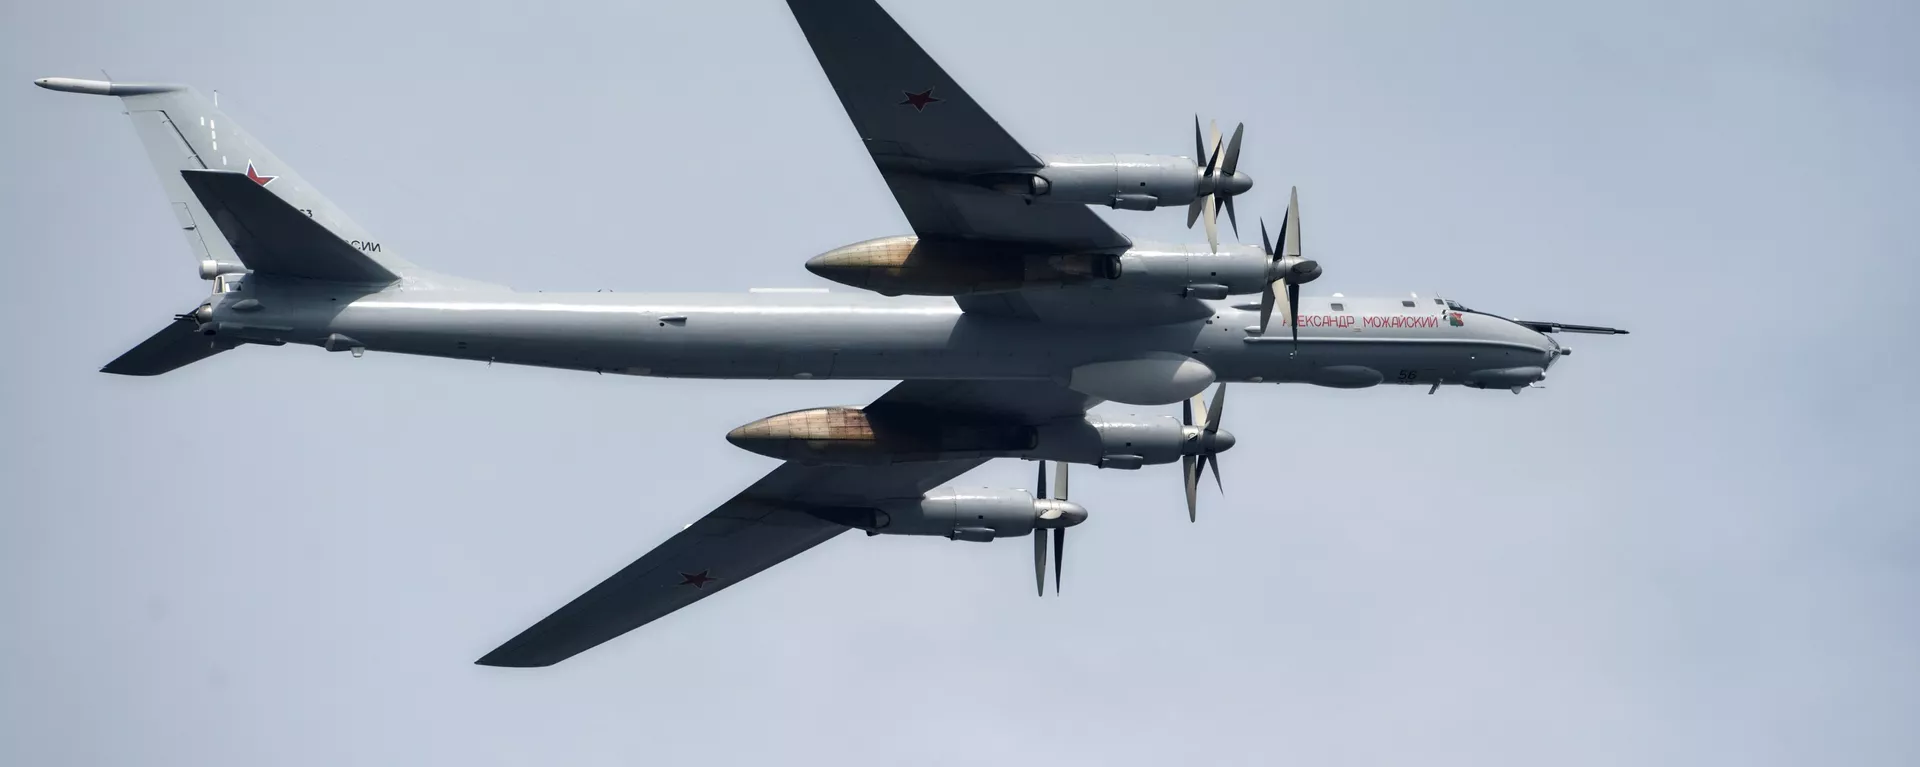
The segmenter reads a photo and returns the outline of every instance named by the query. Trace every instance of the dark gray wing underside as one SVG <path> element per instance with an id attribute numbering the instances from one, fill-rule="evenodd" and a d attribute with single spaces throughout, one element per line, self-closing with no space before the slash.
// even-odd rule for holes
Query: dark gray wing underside
<path id="1" fill-rule="evenodd" d="M 974 174 L 1028 170 L 1041 167 L 1040 161 L 1001 127 L 879 4 L 870 0 L 788 0 L 789 7 L 850 119 L 916 234 L 925 238 L 1017 244 L 1059 251 L 1120 251 L 1132 244 L 1084 204 L 1030 204 L 1021 196 L 990 190 L 966 180 Z"/>
<path id="2" fill-rule="evenodd" d="M 808 508 L 868 507 L 886 499 L 913 499 L 985 463 L 987 458 L 863 466 L 829 466 L 786 463 L 615 574 L 480 659 L 482 665 L 517 667 L 547 666 L 576 655 L 727 588 L 850 529 L 807 513 Z M 900 383 L 868 407 L 872 409 L 907 408 L 978 414 L 1033 424 L 1084 414 L 1097 400 L 1045 381 L 913 381 Z"/>
<path id="3" fill-rule="evenodd" d="M 781 465 L 749 488 L 593 588 L 477 661 L 481 665 L 516 667 L 550 666 L 716 593 L 850 529 L 800 510 L 812 506 L 866 505 L 885 498 L 913 498 L 984 463 L 981 459 L 868 467 Z"/>

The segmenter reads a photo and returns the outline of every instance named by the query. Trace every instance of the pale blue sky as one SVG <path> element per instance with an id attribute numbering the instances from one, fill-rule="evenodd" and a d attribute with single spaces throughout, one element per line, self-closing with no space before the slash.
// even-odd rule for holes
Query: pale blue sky
<path id="1" fill-rule="evenodd" d="M 426 267 L 531 289 L 712 290 L 821 285 L 801 263 L 834 245 L 907 230 L 781 2 L 746 0 L 675 5 L 15 2 L 0 6 L 0 182 L 7 247 L 0 319 L 12 331 L 0 388 L 0 764 L 832 764 L 1910 765 L 1920 761 L 1920 507 L 1903 483 L 1915 468 L 1913 212 L 1920 112 L 1916 6 L 1896 3 L 1383 3 L 891 1 L 886 5 L 1007 128 L 1035 151 L 1190 152 L 1192 114 L 1248 123 L 1243 167 L 1260 182 L 1239 211 L 1277 219 L 1287 184 L 1300 185 L 1309 249 L 1328 270 L 1309 293 L 1438 293 L 1502 314 L 1632 327 L 1632 337 L 1567 339 L 1578 351 L 1539 392 L 1241 386 L 1227 414 L 1241 445 L 1223 459 L 1228 496 L 1206 495 L 1198 526 L 1185 522 L 1177 469 L 1080 473 L 1073 489 L 1094 517 L 1075 532 L 1064 597 L 1032 597 L 1027 546 L 845 536 L 718 597 L 550 670 L 476 668 L 470 661 L 642 553 L 773 465 L 722 440 L 726 429 L 784 409 L 868 400 L 884 383 L 649 380 L 299 348 L 247 348 L 154 380 L 94 372 L 205 294 L 118 103 L 38 90 L 29 80 L 51 75 L 192 82 L 370 229 Z M 1178 211 L 1111 215 L 1124 231 L 1149 239 L 1189 238 Z M 1031 464 L 1003 460 L 961 482 L 1025 487 Z"/>

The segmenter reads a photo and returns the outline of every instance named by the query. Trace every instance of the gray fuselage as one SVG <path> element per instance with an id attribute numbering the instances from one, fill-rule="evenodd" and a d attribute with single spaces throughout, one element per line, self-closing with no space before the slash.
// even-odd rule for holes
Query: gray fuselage
<path id="1" fill-rule="evenodd" d="M 715 378 L 913 379 L 1066 379 L 1078 366 L 1150 355 L 1178 354 L 1200 361 L 1221 381 L 1307 383 L 1359 388 L 1379 383 L 1476 385 L 1491 388 L 1525 385 L 1539 375 L 1509 381 L 1497 371 L 1545 369 L 1560 353 L 1559 345 L 1543 334 L 1491 315 L 1454 312 L 1433 299 L 1307 298 L 1302 301 L 1298 353 L 1279 319 L 1266 337 L 1253 330 L 1259 314 L 1246 304 L 1209 300 L 1212 317 L 1173 324 L 1116 328 L 966 314 L 949 298 L 886 297 L 864 293 L 756 292 L 737 294 L 555 293 L 394 288 L 366 294 L 331 285 L 251 277 L 211 298 L 211 329 L 231 341 L 316 344 L 338 351 L 365 350 L 636 375 Z"/>

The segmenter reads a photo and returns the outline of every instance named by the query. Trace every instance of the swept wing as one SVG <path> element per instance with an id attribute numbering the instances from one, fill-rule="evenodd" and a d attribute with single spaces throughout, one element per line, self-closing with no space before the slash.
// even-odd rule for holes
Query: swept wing
<path id="1" fill-rule="evenodd" d="M 1085 205 L 1031 205 L 1018 196 L 981 187 L 978 182 L 985 175 L 1035 169 L 1043 163 L 1019 144 L 876 3 L 869 0 L 789 0 L 788 4 L 854 126 L 917 235 L 922 238 L 992 243 L 1063 252 L 1123 251 L 1132 244 Z"/>
<path id="2" fill-rule="evenodd" d="M 868 466 L 827 466 L 787 462 L 653 550 L 480 659 L 482 665 L 517 667 L 550 666 L 712 595 L 851 529 L 809 513 L 808 508 L 864 507 L 883 500 L 914 498 L 986 462 L 987 458 Z M 1096 400 L 1051 384 L 1031 382 L 956 382 L 924 381 L 899 384 L 869 407 L 968 412 L 1023 419 L 1032 424 L 1082 415 Z"/>

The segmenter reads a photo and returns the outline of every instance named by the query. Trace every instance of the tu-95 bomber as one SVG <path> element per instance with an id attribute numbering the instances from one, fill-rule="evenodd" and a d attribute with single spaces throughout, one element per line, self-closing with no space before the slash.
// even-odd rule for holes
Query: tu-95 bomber
<path id="1" fill-rule="evenodd" d="M 1196 139 L 1195 157 L 1032 154 L 1013 138 L 873 0 L 787 0 L 801 30 L 913 232 L 849 245 L 807 261 L 808 271 L 861 292 L 637 293 L 527 293 L 420 268 L 358 224 L 207 99 L 188 86 L 54 78 L 36 81 L 48 90 L 118 97 L 132 120 L 211 294 L 102 369 L 110 374 L 158 375 L 242 346 L 308 345 L 354 357 L 372 351 L 640 376 L 755 379 L 852 379 L 900 382 L 872 403 L 776 414 L 731 430 L 729 442 L 782 462 L 768 474 L 611 577 L 479 659 L 483 665 L 549 666 L 707 597 L 848 530 L 979 542 L 1030 536 L 1039 593 L 1051 559 L 1057 593 L 1067 531 L 1090 514 L 1069 498 L 1068 464 L 1127 470 L 1179 464 L 1190 518 L 1197 518 L 1197 486 L 1237 440 L 1223 425 L 1227 384 L 1298 383 L 1354 389 L 1386 384 L 1524 392 L 1570 351 L 1555 333 L 1624 334 L 1615 328 L 1504 318 L 1437 297 L 1302 297 L 1301 288 L 1324 271 L 1305 246 L 1297 191 L 1271 234 L 1262 222 L 1257 246 L 1218 242 L 1214 221 L 1253 185 L 1240 166 L 1243 129 Z M 1130 211 L 1183 206 L 1207 227 L 1207 243 L 1159 244 L 1132 241 L 1091 209 L 1095 205 Z M 1040 461 L 1034 489 L 961 489 L 946 484 L 995 457 Z M 1180 405 L 1180 415 L 1088 412 L 1106 400 L 1144 408 Z"/>

